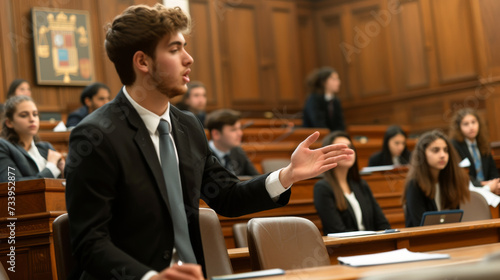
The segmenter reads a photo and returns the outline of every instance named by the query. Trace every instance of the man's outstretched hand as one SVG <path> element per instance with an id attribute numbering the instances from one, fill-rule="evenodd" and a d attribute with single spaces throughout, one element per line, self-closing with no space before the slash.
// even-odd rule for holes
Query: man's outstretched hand
<path id="1" fill-rule="evenodd" d="M 344 144 L 334 144 L 313 150 L 309 148 L 319 137 L 320 134 L 317 130 L 297 146 L 291 157 L 291 163 L 281 171 L 279 176 L 282 186 L 286 188 L 296 182 L 318 176 L 319 175 L 328 170 L 337 166 L 337 162 L 344 160 L 351 156 L 354 156 L 354 151 Z"/>

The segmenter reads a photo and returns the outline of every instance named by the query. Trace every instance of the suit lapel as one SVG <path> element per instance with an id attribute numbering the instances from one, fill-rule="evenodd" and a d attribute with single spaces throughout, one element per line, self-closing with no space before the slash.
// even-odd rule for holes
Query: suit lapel
<path id="1" fill-rule="evenodd" d="M 115 100 L 120 105 L 118 106 L 122 111 L 124 116 L 126 117 L 136 133 L 134 137 L 134 141 L 145 159 L 147 164 L 151 170 L 162 197 L 168 207 L 168 201 L 166 189 L 166 186 L 158 156 L 155 149 L 148 131 L 144 123 L 137 112 L 127 99 L 122 91 L 120 91 Z"/>
<path id="2" fill-rule="evenodd" d="M 191 150 L 189 138 L 187 133 L 188 129 L 180 120 L 178 115 L 173 111 L 171 106 L 171 112 L 170 114 L 172 125 L 173 136 L 178 156 L 179 162 L 179 168 L 181 179 L 181 183 L 183 190 L 183 196 L 187 195 L 185 189 L 186 184 L 185 180 L 187 174 L 183 174 L 186 169 L 181 167 L 185 165 L 193 163 L 190 156 L 191 154 Z"/>
<path id="3" fill-rule="evenodd" d="M 21 152 L 28 162 L 30 166 L 30 169 L 35 170 L 36 170 L 36 173 L 38 173 L 38 167 L 36 163 L 33 159 L 23 147 L 18 144 L 13 145 Z"/>

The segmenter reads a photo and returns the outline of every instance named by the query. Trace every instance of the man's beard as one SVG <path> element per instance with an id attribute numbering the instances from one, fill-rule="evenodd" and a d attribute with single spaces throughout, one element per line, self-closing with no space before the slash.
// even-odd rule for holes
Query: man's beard
<path id="1" fill-rule="evenodd" d="M 153 72 L 151 76 L 151 77 L 153 84 L 159 92 L 170 98 L 181 95 L 185 94 L 187 91 L 187 87 L 186 85 L 182 85 L 174 87 L 168 86 L 170 77 L 167 75 L 162 75 L 161 72 L 157 71 L 157 68 L 155 63 L 153 66 Z"/>

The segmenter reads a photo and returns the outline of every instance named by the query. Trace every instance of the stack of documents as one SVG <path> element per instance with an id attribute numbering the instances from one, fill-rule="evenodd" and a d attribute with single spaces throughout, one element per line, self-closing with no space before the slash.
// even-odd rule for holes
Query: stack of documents
<path id="1" fill-rule="evenodd" d="M 398 263 L 429 260 L 446 259 L 450 258 L 449 254 L 441 254 L 419 253 L 411 252 L 406 249 L 402 249 L 381 253 L 371 254 L 348 257 L 338 257 L 339 263 L 355 267 L 377 265 Z"/>

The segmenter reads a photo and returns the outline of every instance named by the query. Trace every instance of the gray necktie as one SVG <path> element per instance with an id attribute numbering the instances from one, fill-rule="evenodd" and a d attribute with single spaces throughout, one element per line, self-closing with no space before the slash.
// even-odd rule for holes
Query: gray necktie
<path id="1" fill-rule="evenodd" d="M 176 156 L 172 140 L 169 135 L 170 131 L 170 127 L 168 122 L 162 119 L 159 124 L 158 128 L 160 143 L 160 156 L 162 169 L 166 184 L 170 214 L 174 225 L 175 245 L 180 260 L 187 263 L 197 263 L 192 246 L 190 241 L 188 227 L 187 219 L 184 207 L 181 184 Z"/>

